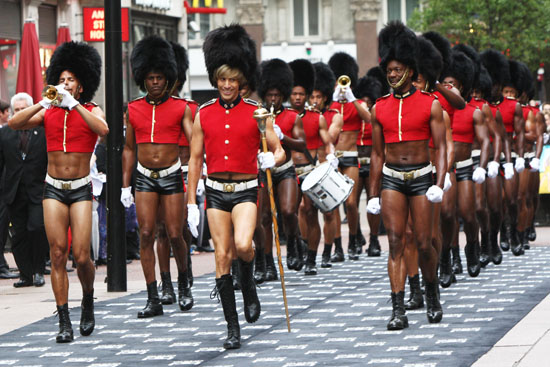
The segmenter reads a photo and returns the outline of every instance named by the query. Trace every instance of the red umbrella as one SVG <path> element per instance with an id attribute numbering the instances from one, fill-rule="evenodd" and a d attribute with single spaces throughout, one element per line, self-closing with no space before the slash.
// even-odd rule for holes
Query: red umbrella
<path id="1" fill-rule="evenodd" d="M 62 44 L 66 42 L 71 42 L 70 31 L 67 25 L 62 24 L 58 29 L 56 48 L 60 46 Z"/>
<path id="2" fill-rule="evenodd" d="M 33 20 L 27 20 L 24 25 L 20 54 L 20 58 L 17 78 L 16 93 L 25 92 L 32 96 L 35 102 L 42 100 L 41 93 L 44 85 L 42 76 L 39 49 L 39 44 L 35 25 Z"/>

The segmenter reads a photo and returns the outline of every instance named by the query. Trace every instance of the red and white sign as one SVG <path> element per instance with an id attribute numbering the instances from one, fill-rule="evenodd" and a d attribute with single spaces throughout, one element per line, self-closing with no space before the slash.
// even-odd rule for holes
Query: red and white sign
<path id="1" fill-rule="evenodd" d="M 100 8 L 84 7 L 83 10 L 84 32 L 84 41 L 89 42 L 105 42 L 105 19 L 104 8 Z M 121 8 L 121 19 L 122 41 L 127 43 L 129 40 L 129 23 L 128 8 Z"/>

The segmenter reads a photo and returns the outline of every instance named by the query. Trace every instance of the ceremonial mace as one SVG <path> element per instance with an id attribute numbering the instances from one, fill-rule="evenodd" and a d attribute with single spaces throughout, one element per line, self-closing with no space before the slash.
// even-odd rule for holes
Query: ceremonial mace
<path id="1" fill-rule="evenodd" d="M 280 276 L 280 278 L 283 296 L 288 332 L 291 332 L 290 322 L 284 277 L 284 271 L 282 261 L 281 253 L 278 230 L 276 205 L 275 205 L 272 182 L 271 170 L 267 168 L 266 172 L 272 219 L 275 238 Z M 262 150 L 264 153 L 268 152 L 266 137 L 266 121 L 268 117 L 274 116 L 264 108 L 259 108 L 254 111 L 253 117 L 257 120 L 258 127 L 261 134 Z"/>

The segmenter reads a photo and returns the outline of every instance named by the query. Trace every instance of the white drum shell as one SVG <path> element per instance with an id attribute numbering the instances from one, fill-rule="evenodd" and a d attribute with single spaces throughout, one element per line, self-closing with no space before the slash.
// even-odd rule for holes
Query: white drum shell
<path id="1" fill-rule="evenodd" d="M 354 181 L 337 171 L 329 164 L 325 162 L 311 172 L 307 176 L 302 184 L 302 192 L 309 197 L 315 206 L 323 212 L 327 212 L 331 211 L 347 199 L 352 192 Z"/>

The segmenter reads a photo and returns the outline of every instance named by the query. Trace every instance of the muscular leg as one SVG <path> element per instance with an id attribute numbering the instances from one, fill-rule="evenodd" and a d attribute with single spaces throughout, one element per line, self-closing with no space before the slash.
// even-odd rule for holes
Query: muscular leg
<path id="1" fill-rule="evenodd" d="M 475 187 L 474 181 L 466 180 L 458 183 L 458 208 L 460 216 L 463 220 L 464 224 L 464 230 L 467 242 L 465 249 L 467 259 L 468 273 L 472 276 L 478 276 L 480 268 L 479 259 L 479 241 L 478 236 L 479 228 L 475 214 L 471 209 L 475 204 L 474 185 Z"/>
<path id="2" fill-rule="evenodd" d="M 520 255 L 524 252 L 520 242 L 518 238 L 517 228 L 518 222 L 518 203 L 517 196 L 518 198 L 519 175 L 516 173 L 511 180 L 504 180 L 504 195 L 505 203 L 509 218 L 511 226 L 511 238 L 509 239 L 511 248 L 514 255 Z"/>
<path id="3" fill-rule="evenodd" d="M 387 229 L 390 253 L 388 259 L 388 272 L 390 280 L 391 289 L 393 293 L 404 291 L 404 285 L 406 274 L 406 270 L 403 259 L 404 249 L 404 236 L 408 215 L 405 215 L 409 210 L 407 197 L 399 192 L 391 190 L 383 190 L 381 196 L 383 203 L 381 213 Z"/>
<path id="4" fill-rule="evenodd" d="M 456 176 L 454 172 L 450 173 L 452 185 L 448 191 L 444 193 L 441 209 L 441 222 L 442 244 L 440 267 L 440 285 L 445 288 L 450 286 L 456 279 L 452 271 L 451 264 L 451 246 L 455 233 L 457 190 Z"/>
<path id="5" fill-rule="evenodd" d="M 503 206 L 502 205 L 502 177 L 499 175 L 494 178 L 487 178 L 486 183 L 486 200 L 489 211 L 489 218 L 490 228 L 488 241 L 487 254 L 481 247 L 481 253 L 480 258 L 481 266 L 485 266 L 487 264 L 491 257 L 501 257 L 500 249 L 497 243 L 497 236 L 501 226 Z M 482 237 L 482 246 L 484 241 Z M 485 254 L 487 258 L 485 261 Z"/>
<path id="6" fill-rule="evenodd" d="M 179 273 L 183 273 L 187 271 L 187 258 L 188 248 L 183 238 L 183 193 L 176 193 L 178 194 L 166 195 L 161 195 L 160 199 L 165 221 L 166 231 L 168 235 L 170 245 L 174 254 Z"/>
<path id="7" fill-rule="evenodd" d="M 348 223 L 350 235 L 354 235 L 357 233 L 358 213 L 358 202 L 357 198 L 356 187 L 354 186 L 352 192 L 348 198 L 345 202 L 347 213 Z M 342 169 L 342 173 L 346 175 L 356 182 L 358 181 L 359 175 L 359 167 L 346 167 Z"/>
<path id="8" fill-rule="evenodd" d="M 69 209 L 70 223 L 72 234 L 72 251 L 77 267 L 77 273 L 82 286 L 83 294 L 90 294 L 93 290 L 93 284 L 95 276 L 95 269 L 90 256 L 90 244 L 92 220 L 91 213 L 92 205 L 92 201 L 81 201 L 72 204 Z"/>
<path id="9" fill-rule="evenodd" d="M 287 238 L 287 268 L 299 271 L 303 266 L 303 251 L 302 244 L 298 237 L 299 230 L 298 225 L 298 218 L 297 214 L 299 202 L 299 193 L 297 181 L 292 178 L 288 178 L 279 182 L 276 188 L 279 209 L 283 219 L 283 228 Z"/>
<path id="10" fill-rule="evenodd" d="M 170 247 L 167 234 L 165 225 L 163 221 L 158 221 L 156 226 L 157 228 L 157 234 L 156 245 L 158 261 L 161 274 L 170 272 Z"/>
<path id="11" fill-rule="evenodd" d="M 144 273 L 146 284 L 150 284 L 156 281 L 155 270 L 154 240 L 157 209 L 159 205 L 159 194 L 152 192 L 141 192 L 137 191 L 135 196 L 137 217 L 139 225 L 140 235 L 140 253 L 142 269 Z"/>
<path id="12" fill-rule="evenodd" d="M 221 278 L 222 275 L 226 275 L 230 273 L 231 264 L 235 251 L 233 236 L 233 226 L 231 220 L 231 213 L 216 209 L 209 208 L 207 212 L 208 219 L 210 223 L 215 223 L 217 224 L 210 229 L 215 251 L 216 273 L 216 278 Z"/>
<path id="13" fill-rule="evenodd" d="M 519 183 L 517 199 L 518 207 L 518 215 L 517 228 L 519 232 L 524 232 L 530 224 L 529 221 L 529 212 L 532 206 L 532 202 L 530 198 L 530 192 L 529 194 L 530 184 L 530 179 L 531 173 L 527 168 L 519 174 Z"/>

